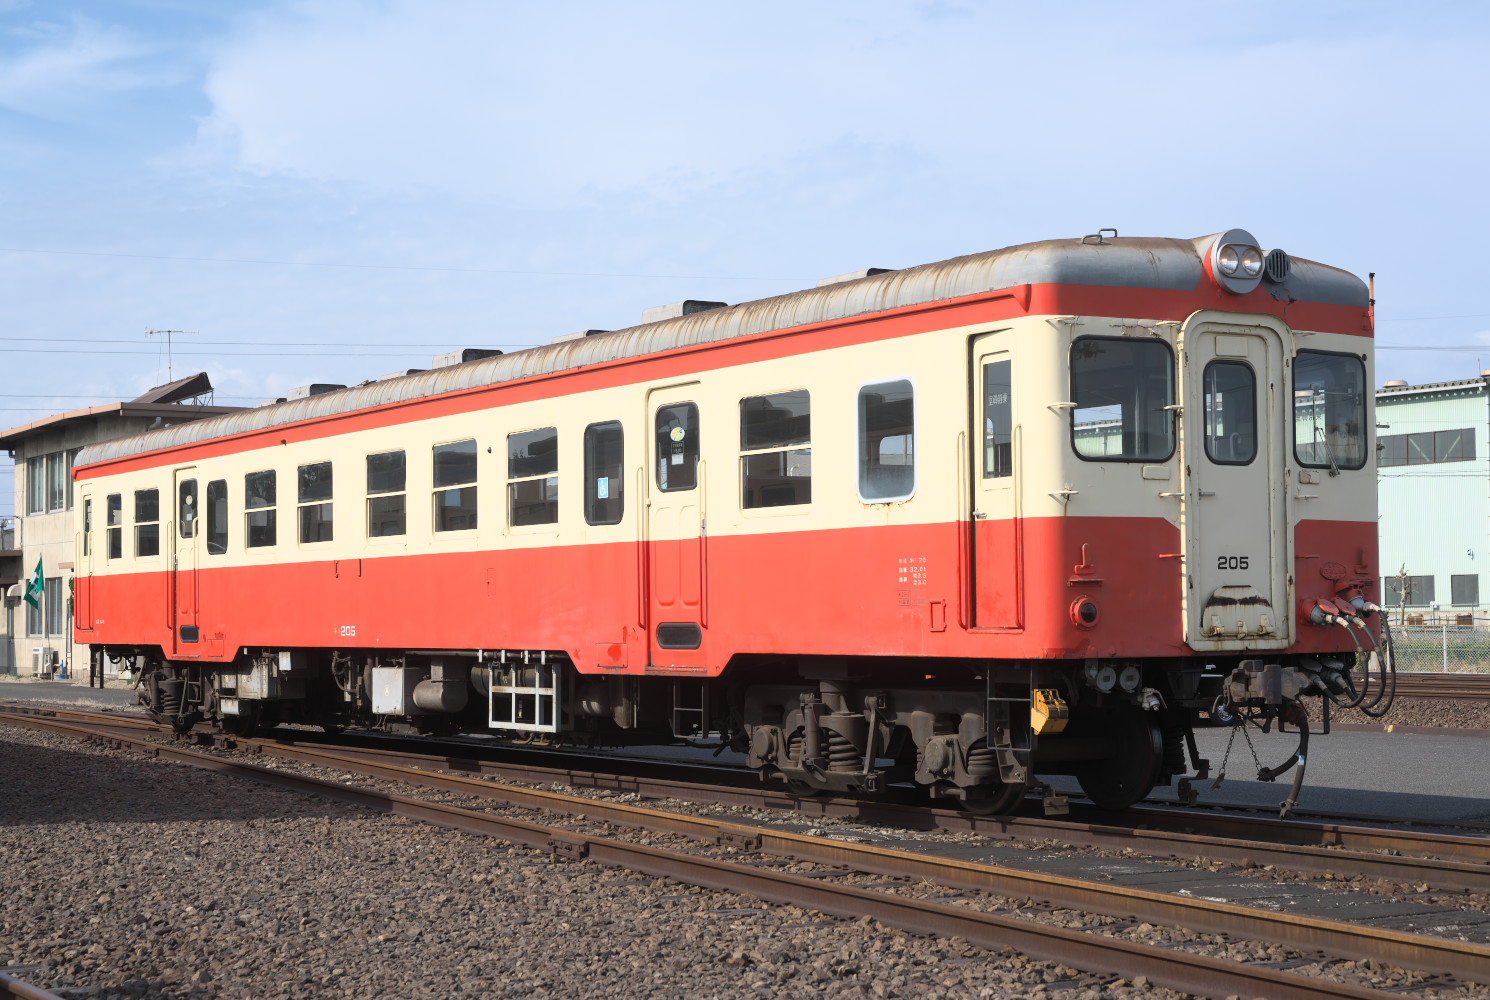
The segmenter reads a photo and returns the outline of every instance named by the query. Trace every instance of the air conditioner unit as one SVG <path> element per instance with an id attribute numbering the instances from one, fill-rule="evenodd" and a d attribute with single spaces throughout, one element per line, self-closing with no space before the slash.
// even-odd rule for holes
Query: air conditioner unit
<path id="1" fill-rule="evenodd" d="M 33 676 L 43 676 L 50 672 L 50 660 L 48 655 L 49 651 L 46 647 L 32 647 L 32 666 Z"/>

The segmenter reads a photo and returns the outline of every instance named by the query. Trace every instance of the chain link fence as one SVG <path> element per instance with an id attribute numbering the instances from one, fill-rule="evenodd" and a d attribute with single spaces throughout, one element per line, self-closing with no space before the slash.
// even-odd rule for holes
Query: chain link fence
<path id="1" fill-rule="evenodd" d="M 1394 610 L 1389 619 L 1393 638 L 1397 670 L 1404 672 L 1490 673 L 1490 619 L 1468 614 L 1441 615 L 1409 613 L 1404 615 Z"/>

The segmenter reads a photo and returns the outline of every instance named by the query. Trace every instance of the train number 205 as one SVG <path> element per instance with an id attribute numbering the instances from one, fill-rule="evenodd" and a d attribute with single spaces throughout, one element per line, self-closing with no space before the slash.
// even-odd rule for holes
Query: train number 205
<path id="1" fill-rule="evenodd" d="M 1218 570 L 1245 570 L 1249 568 L 1249 560 L 1247 556 L 1227 556 L 1223 555 L 1217 557 L 1217 566 Z"/>

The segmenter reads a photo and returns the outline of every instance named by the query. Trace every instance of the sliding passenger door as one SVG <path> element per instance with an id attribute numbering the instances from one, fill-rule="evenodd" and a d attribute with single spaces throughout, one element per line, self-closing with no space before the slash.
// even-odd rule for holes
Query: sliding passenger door
<path id="1" fill-rule="evenodd" d="M 173 656 L 195 657 L 200 655 L 198 576 L 201 525 L 198 483 L 195 467 L 175 469 L 173 494 L 175 506 L 174 524 L 168 525 L 170 595 Z"/>
<path id="2" fill-rule="evenodd" d="M 970 532 L 973 628 L 1018 628 L 1022 622 L 1022 537 L 1019 508 L 1018 431 L 1014 406 L 1014 362 L 1006 332 L 981 335 L 972 342 L 971 363 L 973 418 L 970 479 L 972 495 Z"/>
<path id="3" fill-rule="evenodd" d="M 76 548 L 76 569 L 74 581 L 74 628 L 83 631 L 93 631 L 92 595 L 94 543 L 92 539 L 93 521 L 95 515 L 94 502 L 92 495 L 83 495 L 79 501 L 83 514 L 83 523 Z"/>
<path id="4" fill-rule="evenodd" d="M 649 392 L 647 409 L 648 433 L 646 483 L 644 602 L 651 665 L 692 673 L 705 667 L 706 592 L 705 492 L 700 442 L 699 384 L 692 383 Z"/>

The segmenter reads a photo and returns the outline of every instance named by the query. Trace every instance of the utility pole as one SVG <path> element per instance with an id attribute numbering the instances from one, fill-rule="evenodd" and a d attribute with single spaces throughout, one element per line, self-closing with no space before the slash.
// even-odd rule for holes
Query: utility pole
<path id="1" fill-rule="evenodd" d="M 173 335 L 188 335 L 197 333 L 199 331 L 179 330 L 156 330 L 152 329 L 146 331 L 146 336 L 165 336 L 167 340 L 168 366 L 168 383 L 174 381 L 173 372 L 172 341 Z"/>

